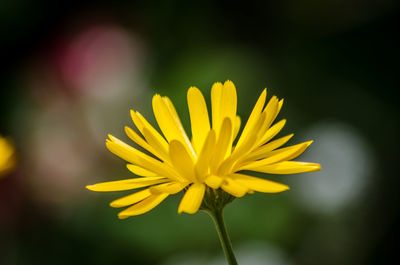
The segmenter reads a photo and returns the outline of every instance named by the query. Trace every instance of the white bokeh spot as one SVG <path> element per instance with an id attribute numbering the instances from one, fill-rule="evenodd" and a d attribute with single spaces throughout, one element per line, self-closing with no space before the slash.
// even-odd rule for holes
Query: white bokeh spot
<path id="1" fill-rule="evenodd" d="M 372 151 L 364 137 L 353 127 L 341 122 L 323 122 L 317 124 L 305 132 L 305 140 L 314 139 L 315 141 L 303 155 L 298 160 L 303 161 L 320 163 L 322 167 L 321 171 L 293 176 L 291 183 L 293 193 L 297 201 L 305 207 L 318 212 L 327 213 L 333 213 L 345 206 L 354 203 L 359 197 L 366 186 L 374 169 L 374 162 Z"/>

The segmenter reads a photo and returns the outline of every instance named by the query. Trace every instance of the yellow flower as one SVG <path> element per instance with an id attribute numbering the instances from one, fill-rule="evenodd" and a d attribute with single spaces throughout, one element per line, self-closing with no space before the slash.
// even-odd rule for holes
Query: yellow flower
<path id="1" fill-rule="evenodd" d="M 132 120 L 141 135 L 130 128 L 125 126 L 125 133 L 138 145 L 153 155 L 142 152 L 111 135 L 106 141 L 107 148 L 113 153 L 128 162 L 127 168 L 134 174 L 141 177 L 102 183 L 87 186 L 88 189 L 95 191 L 118 191 L 145 188 L 139 191 L 111 202 L 112 207 L 129 207 L 118 214 L 121 219 L 146 213 L 154 208 L 170 195 L 185 191 L 177 212 L 196 213 L 201 206 L 206 189 L 222 190 L 235 197 L 241 197 L 248 193 L 258 192 L 271 193 L 281 192 L 290 189 L 287 185 L 245 174 L 241 171 L 252 171 L 273 174 L 290 174 L 320 170 L 320 164 L 294 161 L 289 161 L 303 153 L 312 141 L 278 149 L 294 135 L 292 134 L 270 141 L 283 127 L 286 121 L 282 120 L 271 126 L 282 107 L 283 101 L 274 96 L 266 103 L 266 89 L 262 92 L 241 134 L 237 138 L 240 127 L 240 119 L 237 115 L 237 97 L 235 85 L 229 80 L 223 84 L 218 82 L 211 87 L 211 125 L 204 96 L 197 87 L 189 87 L 187 98 L 190 116 L 192 136 L 190 141 L 183 127 L 172 103 L 168 97 L 162 97 L 158 94 L 154 95 L 152 103 L 154 114 L 163 136 L 138 112 L 131 111 Z"/>
<path id="2" fill-rule="evenodd" d="M 16 165 L 15 150 L 13 145 L 7 139 L 0 136 L 0 177 L 11 171 L 15 166 Z"/>

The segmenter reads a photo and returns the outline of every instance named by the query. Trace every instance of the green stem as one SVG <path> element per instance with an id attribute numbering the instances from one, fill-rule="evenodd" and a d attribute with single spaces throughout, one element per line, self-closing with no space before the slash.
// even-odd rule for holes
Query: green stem
<path id="1" fill-rule="evenodd" d="M 231 242 L 224 222 L 223 213 L 223 209 L 215 209 L 213 210 L 207 210 L 207 211 L 212 218 L 215 224 L 216 228 L 218 232 L 219 238 L 229 265 L 238 265 L 233 251 Z"/>

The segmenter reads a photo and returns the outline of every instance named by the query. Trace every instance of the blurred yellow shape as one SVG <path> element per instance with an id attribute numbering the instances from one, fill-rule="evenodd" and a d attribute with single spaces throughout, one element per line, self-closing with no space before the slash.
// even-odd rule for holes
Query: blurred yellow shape
<path id="1" fill-rule="evenodd" d="M 13 169 L 15 168 L 16 164 L 15 149 L 11 141 L 5 138 L 0 136 L 0 177 L 4 176 L 8 173 Z"/>

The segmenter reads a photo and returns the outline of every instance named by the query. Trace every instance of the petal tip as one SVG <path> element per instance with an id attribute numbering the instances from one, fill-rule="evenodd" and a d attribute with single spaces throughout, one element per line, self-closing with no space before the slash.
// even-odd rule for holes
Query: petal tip
<path id="1" fill-rule="evenodd" d="M 162 100 L 162 99 L 161 95 L 156 93 L 157 94 L 154 94 L 152 99 L 152 103 L 155 104 L 156 101 Z"/>
<path id="2" fill-rule="evenodd" d="M 188 93 L 197 92 L 199 89 L 195 86 L 190 86 L 188 90 Z"/>
<path id="3" fill-rule="evenodd" d="M 227 85 L 231 86 L 234 86 L 234 83 L 229 79 L 228 79 L 224 82 L 224 86 L 229 86 Z"/>
<path id="4" fill-rule="evenodd" d="M 127 218 L 131 216 L 124 214 L 118 214 L 118 218 L 121 220 L 127 219 Z"/>
<path id="5" fill-rule="evenodd" d="M 178 214 L 186 213 L 187 214 L 194 214 L 198 211 L 197 210 L 195 211 L 191 211 L 183 209 L 178 209 Z"/>
<path id="6" fill-rule="evenodd" d="M 96 191 L 94 189 L 95 185 L 86 185 L 85 188 L 92 191 Z"/>
<path id="7" fill-rule="evenodd" d="M 113 143 L 111 140 L 107 139 L 105 143 L 107 150 L 108 148 L 111 152 L 111 147 Z"/>
<path id="8" fill-rule="evenodd" d="M 113 142 L 114 141 L 117 139 L 112 135 L 110 134 L 107 134 L 109 140 Z"/>
<path id="9" fill-rule="evenodd" d="M 222 87 L 224 85 L 220 82 L 214 82 L 212 86 L 212 88 Z"/>
<path id="10" fill-rule="evenodd" d="M 111 202 L 110 201 L 109 206 L 114 208 L 118 208 L 121 206 L 113 202 Z"/>
<path id="11" fill-rule="evenodd" d="M 308 146 L 307 147 L 311 145 L 314 141 L 315 140 L 311 140 L 304 143 Z"/>

